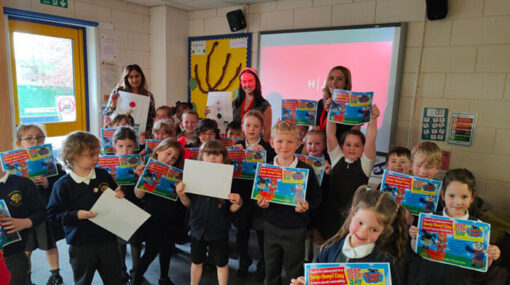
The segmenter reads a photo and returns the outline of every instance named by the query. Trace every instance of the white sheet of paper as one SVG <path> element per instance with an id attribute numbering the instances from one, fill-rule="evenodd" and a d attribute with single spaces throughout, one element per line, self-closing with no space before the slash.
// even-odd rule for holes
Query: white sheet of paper
<path id="1" fill-rule="evenodd" d="M 226 132 L 226 127 L 229 122 L 233 121 L 232 98 L 232 92 L 213 92 L 208 93 L 207 105 L 210 110 L 210 112 L 207 117 L 216 121 L 221 132 L 224 133 Z"/>
<path id="2" fill-rule="evenodd" d="M 219 198 L 228 199 L 228 194 L 230 194 L 233 174 L 233 165 L 221 164 L 187 159 L 184 164 L 183 175 L 183 181 L 185 185 L 185 192 L 190 193 Z"/>
<path id="3" fill-rule="evenodd" d="M 138 124 L 140 128 L 140 132 L 144 132 L 146 127 L 147 119 L 147 115 L 149 110 L 150 102 L 150 97 L 123 91 L 119 91 L 119 95 L 117 104 L 115 112 L 117 114 L 130 114 L 134 118 L 135 124 Z"/>
<path id="4" fill-rule="evenodd" d="M 89 220 L 127 241 L 135 232 L 150 216 L 149 214 L 128 200 L 126 199 L 120 199 L 115 197 L 115 193 L 112 189 L 108 188 L 102 194 L 90 210 L 91 211 L 97 213 L 97 217 Z"/>

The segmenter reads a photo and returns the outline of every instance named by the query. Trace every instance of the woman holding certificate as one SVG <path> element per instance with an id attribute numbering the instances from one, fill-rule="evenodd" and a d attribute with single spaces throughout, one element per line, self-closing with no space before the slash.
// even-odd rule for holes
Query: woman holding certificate
<path id="1" fill-rule="evenodd" d="M 326 124 L 328 115 L 329 104 L 324 105 L 328 99 L 332 98 L 333 91 L 334 89 L 351 90 L 352 88 L 352 80 L 351 73 L 349 69 L 343 66 L 335 66 L 329 71 L 326 83 L 323 89 L 323 98 L 318 102 L 317 107 L 317 111 L 316 124 L 320 129 L 325 131 Z M 337 128 L 336 132 L 337 140 L 340 141 L 341 135 L 352 128 L 360 131 L 361 125 L 354 126 L 341 124 L 337 124 Z"/>
<path id="2" fill-rule="evenodd" d="M 106 109 L 103 113 L 106 122 L 110 120 L 110 116 L 115 112 L 119 96 L 119 91 L 123 91 L 133 93 L 142 96 L 148 96 L 150 99 L 150 104 L 147 116 L 147 121 L 145 130 L 150 133 L 153 125 L 154 119 L 156 116 L 154 96 L 147 88 L 146 78 L 141 68 L 136 64 L 132 64 L 125 67 L 120 79 L 116 86 L 112 91 L 109 98 Z"/>

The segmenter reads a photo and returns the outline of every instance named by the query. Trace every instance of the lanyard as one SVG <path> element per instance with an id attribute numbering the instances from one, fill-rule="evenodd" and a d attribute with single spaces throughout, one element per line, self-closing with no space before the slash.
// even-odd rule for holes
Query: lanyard
<path id="1" fill-rule="evenodd" d="M 245 100 L 247 99 L 244 99 L 242 103 L 241 110 L 241 122 L 242 122 L 245 112 L 246 114 L 245 107 Z M 249 106 L 248 105 L 248 109 L 249 111 L 252 107 L 255 100 L 254 98 L 253 98 Z"/>
<path id="2" fill-rule="evenodd" d="M 323 130 L 325 129 L 327 121 L 327 113 L 325 109 L 323 109 L 321 115 L 319 123 L 320 129 Z"/>

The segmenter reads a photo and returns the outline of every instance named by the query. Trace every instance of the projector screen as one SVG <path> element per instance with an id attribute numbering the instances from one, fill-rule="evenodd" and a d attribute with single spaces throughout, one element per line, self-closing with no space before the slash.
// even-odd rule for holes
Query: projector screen
<path id="1" fill-rule="evenodd" d="M 259 40 L 259 71 L 262 87 L 263 96 L 271 103 L 273 112 L 273 125 L 281 116 L 281 99 L 306 99 L 319 101 L 322 97 L 322 90 L 324 86 L 330 69 L 335 66 L 340 65 L 347 67 L 351 71 L 352 79 L 352 91 L 364 92 L 369 91 L 374 91 L 374 102 L 379 108 L 381 112 L 378 122 L 377 152 L 387 153 L 392 142 L 398 108 L 398 97 L 400 81 L 405 29 L 405 24 L 347 27 L 330 29 L 312 30 L 261 32 Z"/>

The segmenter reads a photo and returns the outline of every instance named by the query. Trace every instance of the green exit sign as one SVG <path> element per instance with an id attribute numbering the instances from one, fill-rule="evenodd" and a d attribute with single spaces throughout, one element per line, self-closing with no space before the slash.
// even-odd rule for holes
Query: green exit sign
<path id="1" fill-rule="evenodd" d="M 68 8 L 68 0 L 40 0 L 40 3 L 43 4 L 58 7 L 64 8 Z"/>

